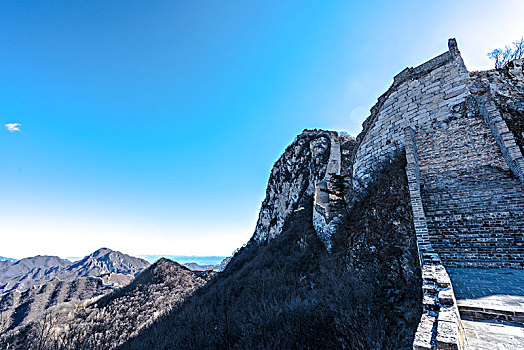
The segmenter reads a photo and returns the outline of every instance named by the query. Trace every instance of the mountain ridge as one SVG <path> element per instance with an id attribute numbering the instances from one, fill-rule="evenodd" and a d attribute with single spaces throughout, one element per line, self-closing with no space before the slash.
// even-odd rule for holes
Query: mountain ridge
<path id="1" fill-rule="evenodd" d="M 10 333 L 4 340 L 16 348 L 26 348 L 27 344 L 39 338 L 40 329 L 47 329 L 54 334 L 43 341 L 45 346 L 54 347 L 67 344 L 86 349 L 113 349 L 137 334 L 143 329 L 181 303 L 184 299 L 206 283 L 214 274 L 194 272 L 182 265 L 168 259 L 162 258 L 145 269 L 128 285 L 96 296 L 88 301 L 58 305 L 54 308 L 49 308 L 46 314 L 34 317 L 26 322 L 15 332 Z"/>
<path id="2" fill-rule="evenodd" d="M 112 250 L 108 248 L 101 248 L 74 263 L 60 258 L 56 256 L 51 256 L 39 255 L 32 257 L 22 259 L 15 262 L 3 262 L 0 265 L 0 295 L 13 290 L 23 291 L 35 285 L 46 283 L 56 278 L 63 280 L 72 280 L 79 277 L 99 278 L 106 286 L 117 287 L 123 286 L 130 282 L 138 273 L 150 265 L 146 260 L 130 256 L 121 252 Z"/>

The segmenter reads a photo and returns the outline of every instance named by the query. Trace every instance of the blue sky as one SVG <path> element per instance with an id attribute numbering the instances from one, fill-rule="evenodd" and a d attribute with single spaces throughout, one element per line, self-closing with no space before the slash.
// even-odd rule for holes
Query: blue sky
<path id="1" fill-rule="evenodd" d="M 251 237 L 271 168 L 286 146 L 305 128 L 344 129 L 355 136 L 375 99 L 389 87 L 393 76 L 407 66 L 415 66 L 447 50 L 447 38 L 456 37 L 469 70 L 491 68 L 486 52 L 520 38 L 524 33 L 522 1 L 443 1 L 423 3 L 419 1 L 374 2 L 328 1 L 201 1 L 90 1 L 2 2 L 0 16 L 0 121 L 4 124 L 20 123 L 19 131 L 0 130 L 0 149 L 3 166 L 0 175 L 0 255 L 18 258 L 38 254 L 81 256 L 103 246 L 133 254 L 228 255 Z"/>

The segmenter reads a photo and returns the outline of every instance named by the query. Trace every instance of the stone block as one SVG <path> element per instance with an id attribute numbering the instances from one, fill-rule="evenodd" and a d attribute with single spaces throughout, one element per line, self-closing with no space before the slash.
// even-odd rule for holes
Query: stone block
<path id="1" fill-rule="evenodd" d="M 460 336 L 459 331 L 458 324 L 454 322 L 448 322 L 439 320 L 437 326 L 437 332 L 436 341 L 437 349 L 442 350 L 457 350 L 461 349 L 460 340 Z"/>
<path id="2" fill-rule="evenodd" d="M 438 296 L 438 300 L 439 304 L 447 306 L 451 306 L 454 305 L 454 297 L 452 289 L 445 289 L 447 290 L 443 290 L 439 291 Z"/>
<path id="3" fill-rule="evenodd" d="M 458 323 L 459 321 L 458 319 L 456 306 L 446 308 L 442 307 L 439 311 L 438 317 L 439 321 L 447 322 Z"/>
<path id="4" fill-rule="evenodd" d="M 432 348 L 431 342 L 433 335 L 433 331 L 434 325 L 436 318 L 427 314 L 423 314 L 420 321 L 418 325 L 413 344 L 413 350 L 431 350 Z"/>

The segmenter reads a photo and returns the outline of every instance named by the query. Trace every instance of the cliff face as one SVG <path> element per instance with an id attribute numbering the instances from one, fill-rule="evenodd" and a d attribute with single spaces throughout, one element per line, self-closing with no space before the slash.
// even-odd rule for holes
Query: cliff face
<path id="1" fill-rule="evenodd" d="M 278 236 L 292 213 L 302 210 L 305 205 L 304 201 L 313 198 L 315 205 L 312 219 L 319 236 L 326 246 L 330 248 L 330 238 L 334 230 L 332 222 L 338 215 L 331 204 L 334 199 L 326 190 L 330 189 L 332 180 L 332 174 L 350 174 L 351 163 L 347 161 L 355 143 L 353 139 L 340 135 L 333 131 L 315 130 L 304 130 L 286 150 L 273 167 L 268 183 L 265 200 L 263 201 L 255 231 L 252 239 L 257 242 L 266 242 Z"/>

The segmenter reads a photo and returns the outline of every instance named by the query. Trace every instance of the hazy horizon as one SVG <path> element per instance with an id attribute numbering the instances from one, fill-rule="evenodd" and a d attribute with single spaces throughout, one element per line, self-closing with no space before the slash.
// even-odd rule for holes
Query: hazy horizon
<path id="1" fill-rule="evenodd" d="M 216 256 L 194 255 L 183 255 L 161 254 L 150 255 L 148 254 L 144 254 L 142 255 L 136 255 L 136 257 L 146 260 L 151 263 L 155 262 L 161 258 L 166 258 L 171 260 L 176 261 L 182 264 L 189 263 L 197 263 L 200 265 L 215 265 L 219 264 L 223 260 L 229 256 Z M 37 256 L 44 256 L 48 254 L 38 254 L 33 256 L 26 256 L 17 258 L 6 256 L 0 256 L 0 260 L 13 260 L 17 261 L 26 258 L 31 258 Z M 81 260 L 89 254 L 85 256 L 58 256 L 59 258 L 73 262 Z"/>

